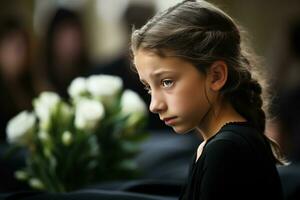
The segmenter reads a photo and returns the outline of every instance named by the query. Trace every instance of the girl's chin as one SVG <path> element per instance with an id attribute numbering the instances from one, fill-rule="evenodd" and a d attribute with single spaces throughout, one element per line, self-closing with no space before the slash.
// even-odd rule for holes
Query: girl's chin
<path id="1" fill-rule="evenodd" d="M 179 134 L 185 134 L 191 131 L 192 130 L 194 129 L 192 128 L 182 127 L 176 126 L 174 126 L 172 127 L 175 132 Z"/>

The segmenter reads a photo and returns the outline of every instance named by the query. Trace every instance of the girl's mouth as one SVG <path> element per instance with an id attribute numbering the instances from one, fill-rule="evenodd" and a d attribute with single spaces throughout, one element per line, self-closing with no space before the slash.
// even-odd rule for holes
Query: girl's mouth
<path id="1" fill-rule="evenodd" d="M 163 118 L 163 121 L 166 123 L 164 124 L 171 125 L 175 123 L 175 119 L 178 117 L 171 117 L 167 118 Z"/>

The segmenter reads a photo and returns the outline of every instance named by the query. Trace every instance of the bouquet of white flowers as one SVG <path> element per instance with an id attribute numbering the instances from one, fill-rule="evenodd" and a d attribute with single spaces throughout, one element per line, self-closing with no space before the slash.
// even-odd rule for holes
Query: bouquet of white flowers
<path id="1" fill-rule="evenodd" d="M 130 90 L 123 90 L 123 83 L 120 77 L 105 75 L 94 75 L 87 78 L 77 78 L 70 84 L 68 91 L 70 98 L 68 102 L 59 97 L 55 92 L 42 92 L 38 98 L 33 100 L 33 112 L 23 111 L 8 122 L 7 129 L 7 138 L 12 147 L 27 149 L 26 167 L 15 174 L 17 178 L 28 182 L 33 188 L 57 192 L 62 192 L 74 190 L 86 185 L 101 181 L 136 177 L 138 170 L 133 158 L 138 152 L 139 143 L 147 136 L 144 129 L 147 118 L 147 112 L 146 105 L 136 93 Z"/>

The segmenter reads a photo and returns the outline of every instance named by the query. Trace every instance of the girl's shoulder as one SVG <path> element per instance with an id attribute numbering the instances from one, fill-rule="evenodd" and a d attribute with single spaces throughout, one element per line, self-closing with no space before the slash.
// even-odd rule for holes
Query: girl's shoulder
<path id="1" fill-rule="evenodd" d="M 251 123 L 247 122 L 231 122 L 226 124 L 219 130 L 217 134 L 208 140 L 205 147 L 207 149 L 212 149 L 212 151 L 217 148 L 221 146 L 224 148 L 229 148 L 236 151 L 253 149 L 251 150 L 253 150 L 257 148 L 257 146 L 260 146 L 265 144 L 264 140 L 261 133 L 252 126 Z"/>

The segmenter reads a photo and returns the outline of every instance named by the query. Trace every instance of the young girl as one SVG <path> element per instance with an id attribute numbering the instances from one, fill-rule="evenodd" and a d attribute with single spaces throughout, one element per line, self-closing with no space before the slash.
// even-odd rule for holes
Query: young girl
<path id="1" fill-rule="evenodd" d="M 211 4 L 204 1 L 184 1 L 155 16 L 145 25 L 140 29 L 134 31 L 132 35 L 132 51 L 136 68 L 141 81 L 145 86 L 151 96 L 150 111 L 159 115 L 160 119 L 173 128 L 176 133 L 183 133 L 196 129 L 204 140 L 200 145 L 195 155 L 188 180 L 180 199 L 184 200 L 239 199 L 282 199 L 281 185 L 275 164 L 280 163 L 275 144 L 264 135 L 266 116 L 262 108 L 263 103 L 261 95 L 262 91 L 261 85 L 252 77 L 250 71 L 252 67 L 241 45 L 241 38 L 239 30 L 234 21 L 225 13 Z"/>

